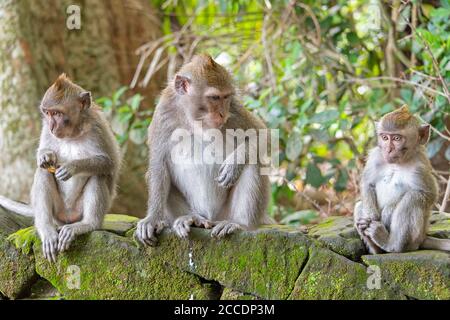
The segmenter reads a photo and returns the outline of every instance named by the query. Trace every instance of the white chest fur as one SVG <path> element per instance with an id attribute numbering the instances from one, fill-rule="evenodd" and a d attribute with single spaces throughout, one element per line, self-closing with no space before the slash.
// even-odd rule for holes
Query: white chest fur
<path id="1" fill-rule="evenodd" d="M 170 161 L 170 172 L 173 183 L 181 192 L 187 201 L 193 212 L 211 218 L 217 217 L 220 213 L 228 195 L 228 190 L 219 186 L 216 180 L 221 165 L 221 161 L 211 156 L 210 150 L 214 148 L 214 142 L 202 142 L 198 137 L 183 144 L 179 144 L 174 147 Z"/>
<path id="2" fill-rule="evenodd" d="M 84 159 L 94 156 L 98 153 L 98 149 L 95 145 L 76 140 L 71 141 L 66 141 L 58 145 L 56 149 L 56 153 L 58 166 L 60 166 L 75 160 Z M 88 180 L 88 177 L 78 174 L 66 181 L 59 181 L 57 182 L 60 189 L 62 198 L 67 209 L 76 207 L 80 196 Z"/>
<path id="3" fill-rule="evenodd" d="M 391 205 L 395 204 L 399 201 L 406 191 L 408 191 L 414 184 L 414 168 L 401 166 L 394 164 L 388 164 L 383 167 L 379 173 L 380 178 L 376 185 L 376 189 L 378 206 L 381 210 L 385 207 Z"/>
<path id="4" fill-rule="evenodd" d="M 71 141 L 66 141 L 58 146 L 56 151 L 58 162 L 58 164 L 62 164 L 68 161 L 92 157 L 98 153 L 99 148 L 91 143 L 85 143 L 84 141 L 75 140 Z"/>

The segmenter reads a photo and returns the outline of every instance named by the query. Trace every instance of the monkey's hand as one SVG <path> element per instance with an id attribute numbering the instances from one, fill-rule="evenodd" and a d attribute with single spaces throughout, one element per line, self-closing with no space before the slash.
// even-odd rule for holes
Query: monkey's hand
<path id="1" fill-rule="evenodd" d="M 167 225 L 166 221 L 160 220 L 155 222 L 155 219 L 146 217 L 138 222 L 137 227 L 135 234 L 136 238 L 142 243 L 147 245 L 154 246 L 157 244 L 157 239 L 156 237 Z"/>
<path id="2" fill-rule="evenodd" d="M 364 234 L 364 232 L 369 226 L 372 220 L 370 218 L 360 217 L 356 222 L 355 226 L 356 226 L 357 231 L 361 234 Z"/>
<path id="3" fill-rule="evenodd" d="M 222 221 L 218 223 L 217 223 L 212 230 L 211 235 L 212 237 L 217 238 L 222 238 L 229 234 L 230 234 L 238 230 L 239 230 L 243 229 L 241 225 L 228 221 Z"/>
<path id="4" fill-rule="evenodd" d="M 56 170 L 55 175 L 56 179 L 57 179 L 61 181 L 66 181 L 72 177 L 77 173 L 77 169 L 75 165 L 71 162 L 70 162 L 61 166 Z"/>
<path id="5" fill-rule="evenodd" d="M 229 188 L 235 184 L 238 180 L 243 170 L 244 166 L 244 165 L 240 164 L 228 163 L 223 163 L 220 168 L 218 176 L 216 179 L 220 187 Z"/>
<path id="6" fill-rule="evenodd" d="M 51 167 L 55 167 L 57 162 L 57 158 L 56 153 L 50 150 L 44 150 L 39 154 L 38 159 L 38 167 L 45 169 L 47 169 Z"/>
<path id="7" fill-rule="evenodd" d="M 182 238 L 186 238 L 188 235 L 191 226 L 194 225 L 198 227 L 202 227 L 206 229 L 210 229 L 214 226 L 213 222 L 198 215 L 186 215 L 178 218 L 174 221 L 173 228 L 178 237 Z"/>
<path id="8" fill-rule="evenodd" d="M 379 221 L 371 221 L 369 225 L 363 232 L 364 234 L 378 246 L 382 248 L 385 248 L 389 240 L 389 234 L 384 225 Z"/>
<path id="9" fill-rule="evenodd" d="M 56 230 L 48 230 L 41 235 L 42 247 L 43 254 L 46 259 L 51 262 L 56 262 L 57 249 L 58 245 L 58 234 Z"/>

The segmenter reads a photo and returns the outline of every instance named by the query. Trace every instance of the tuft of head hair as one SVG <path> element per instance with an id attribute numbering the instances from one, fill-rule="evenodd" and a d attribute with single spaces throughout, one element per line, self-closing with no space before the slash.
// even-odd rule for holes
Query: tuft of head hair
<path id="1" fill-rule="evenodd" d="M 409 110 L 408 106 L 406 104 L 401 107 L 383 116 L 380 121 L 380 124 L 382 128 L 389 131 L 400 130 L 404 129 L 407 127 L 419 128 L 419 122 L 415 117 Z"/>
<path id="2" fill-rule="evenodd" d="M 42 100 L 42 106 L 49 106 L 58 104 L 62 104 L 67 101 L 71 99 L 79 98 L 80 96 L 85 90 L 76 84 L 72 82 L 70 78 L 64 73 L 61 73 L 55 81 L 47 90 Z"/>
<path id="3" fill-rule="evenodd" d="M 204 81 L 208 86 L 219 88 L 232 87 L 233 85 L 233 81 L 231 76 L 229 72 L 222 66 L 214 61 L 214 59 L 208 54 L 203 53 L 194 56 L 191 61 L 184 65 L 177 74 L 188 78 L 195 83 L 199 83 Z"/>

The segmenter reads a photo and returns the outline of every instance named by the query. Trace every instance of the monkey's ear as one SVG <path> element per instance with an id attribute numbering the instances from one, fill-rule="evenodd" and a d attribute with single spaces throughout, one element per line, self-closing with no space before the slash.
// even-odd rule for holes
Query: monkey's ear
<path id="1" fill-rule="evenodd" d="M 430 125 L 421 125 L 419 129 L 419 143 L 423 145 L 424 145 L 429 141 L 430 135 Z"/>
<path id="2" fill-rule="evenodd" d="M 91 92 L 87 91 L 80 93 L 79 98 L 80 96 L 80 101 L 82 104 L 82 108 L 85 109 L 89 108 L 91 106 L 92 102 Z"/>
<path id="3" fill-rule="evenodd" d="M 178 94 L 182 95 L 186 94 L 188 89 L 191 82 L 191 80 L 187 77 L 179 75 L 176 75 L 175 80 L 175 89 Z"/>

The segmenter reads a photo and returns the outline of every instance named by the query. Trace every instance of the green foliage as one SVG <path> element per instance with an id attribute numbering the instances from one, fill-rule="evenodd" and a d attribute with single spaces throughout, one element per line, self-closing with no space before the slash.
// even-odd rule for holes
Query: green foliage
<path id="1" fill-rule="evenodd" d="M 161 10 L 166 35 L 168 54 L 175 54 L 183 44 L 183 52 L 207 52 L 216 57 L 223 58 L 224 63 L 233 73 L 242 91 L 242 100 L 245 106 L 262 117 L 269 127 L 280 130 L 280 166 L 278 174 L 291 181 L 302 181 L 307 185 L 320 190 L 331 190 L 336 197 L 333 204 L 339 205 L 340 197 L 350 189 L 357 190 L 354 177 L 359 174 L 364 157 L 374 140 L 374 120 L 406 102 L 415 114 L 435 128 L 427 149 L 430 158 L 439 153 L 445 142 L 435 131 L 446 132 L 445 124 L 450 109 L 449 98 L 442 82 L 450 83 L 450 1 L 444 0 L 437 7 L 417 1 L 403 2 L 398 1 L 356 0 L 318 1 L 190 0 L 186 1 L 166 0 L 152 0 L 153 4 Z M 273 183 L 270 212 L 288 220 L 296 218 L 297 210 L 290 207 L 280 208 L 280 198 L 286 198 L 293 202 L 292 191 L 282 180 Z M 450 161 L 450 147 L 444 154 Z"/>
<path id="2" fill-rule="evenodd" d="M 100 105 L 105 113 L 111 120 L 111 126 L 120 144 L 122 145 L 129 140 L 138 145 L 142 144 L 146 141 L 147 133 L 147 129 L 151 121 L 152 111 L 148 110 L 141 110 L 141 103 L 143 99 L 142 95 L 136 94 L 127 99 L 125 98 L 129 87 L 120 87 L 111 97 L 101 97 L 95 102 Z"/>

